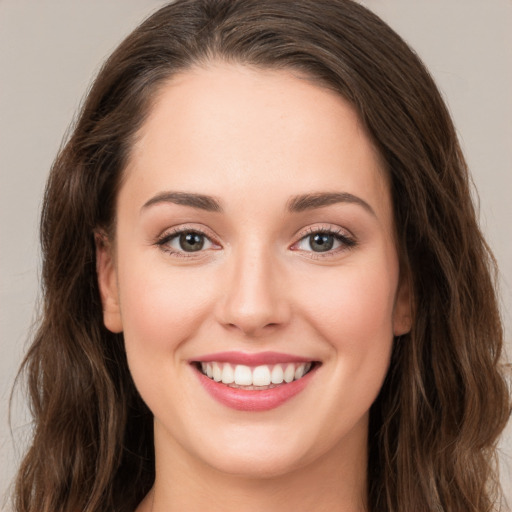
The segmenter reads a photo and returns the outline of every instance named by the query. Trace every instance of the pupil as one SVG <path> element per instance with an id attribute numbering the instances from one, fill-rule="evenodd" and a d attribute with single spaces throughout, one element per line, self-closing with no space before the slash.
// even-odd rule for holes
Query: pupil
<path id="1" fill-rule="evenodd" d="M 329 250 L 333 248 L 334 243 L 334 239 L 333 235 L 322 233 L 317 233 L 310 236 L 310 245 L 313 250 L 317 252 L 324 252 Z"/>
<path id="2" fill-rule="evenodd" d="M 180 235 L 180 245 L 183 250 L 188 252 L 192 252 L 201 250 L 204 245 L 204 240 L 203 236 L 197 233 L 184 233 Z"/>

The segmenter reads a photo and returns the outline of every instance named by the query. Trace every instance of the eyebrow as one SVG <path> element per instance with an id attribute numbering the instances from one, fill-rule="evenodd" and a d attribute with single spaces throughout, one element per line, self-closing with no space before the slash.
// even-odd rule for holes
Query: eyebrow
<path id="1" fill-rule="evenodd" d="M 324 207 L 340 203 L 345 203 L 356 204 L 362 207 L 374 216 L 377 216 L 372 208 L 367 202 L 355 195 L 343 192 L 319 192 L 294 196 L 288 201 L 287 206 L 288 211 L 295 213 L 299 213 L 305 211 Z M 217 212 L 221 213 L 223 210 L 218 200 L 211 196 L 202 194 L 194 193 L 168 191 L 156 195 L 150 199 L 143 205 L 142 210 L 159 203 L 170 203 L 187 206 L 194 208 L 212 212 Z"/>
<path id="2" fill-rule="evenodd" d="M 143 206 L 141 210 L 143 210 L 153 205 L 161 203 L 172 203 L 212 212 L 223 212 L 222 208 L 218 200 L 211 196 L 196 193 L 180 192 L 168 191 L 156 195 L 147 201 Z"/>
<path id="3" fill-rule="evenodd" d="M 345 203 L 356 204 L 362 207 L 367 211 L 374 216 L 376 216 L 375 212 L 371 206 L 365 201 L 359 197 L 349 193 L 341 192 L 320 192 L 318 193 L 314 193 L 295 196 L 290 199 L 287 206 L 290 212 L 301 212 L 324 207 L 340 203 Z"/>

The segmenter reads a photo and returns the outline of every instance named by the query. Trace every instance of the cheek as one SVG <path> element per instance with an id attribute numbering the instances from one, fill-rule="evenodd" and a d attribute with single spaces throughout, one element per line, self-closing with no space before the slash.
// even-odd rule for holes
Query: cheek
<path id="1" fill-rule="evenodd" d="M 392 259 L 380 259 L 347 266 L 340 268 L 329 270 L 328 278 L 323 280 L 326 284 L 321 291 L 317 287 L 315 292 L 307 294 L 302 306 L 314 328 L 338 355 L 338 361 L 351 373 L 366 369 L 370 372 L 378 369 L 380 374 L 386 369 L 393 337 L 393 313 L 398 275 L 398 264 Z M 303 283 L 310 290 L 315 290 L 313 281 Z"/>
<path id="2" fill-rule="evenodd" d="M 180 414 L 176 413 L 187 399 L 184 395 L 174 393 L 170 395 L 166 392 L 179 386 L 185 369 L 182 347 L 197 333 L 198 326 L 202 324 L 211 307 L 212 295 L 211 284 L 188 269 L 180 268 L 171 268 L 160 255 L 149 258 L 142 255 L 131 256 L 128 250 L 124 252 L 124 261 L 118 262 L 120 299 L 125 347 L 130 372 L 139 393 L 152 411 L 166 411 L 173 419 L 173 423 L 178 423 Z"/>
<path id="3" fill-rule="evenodd" d="M 380 263 L 373 266 L 365 266 L 339 269 L 329 280 L 329 286 L 324 293 L 311 294 L 307 306 L 308 316 L 310 323 L 320 337 L 330 348 L 331 357 L 327 358 L 326 372 L 331 383 L 332 394 L 318 400 L 318 407 L 325 409 L 332 432 L 339 434 L 359 419 L 365 416 L 378 395 L 388 370 L 393 343 L 393 314 L 398 268 Z M 344 410 L 344 419 L 340 422 L 339 411 Z"/>
<path id="4" fill-rule="evenodd" d="M 190 337 L 208 313 L 212 299 L 213 287 L 211 280 L 205 280 L 204 276 L 190 268 L 170 267 L 161 256 L 152 262 L 147 258 L 142 258 L 139 263 L 127 259 L 125 264 L 119 263 L 121 312 L 125 339 L 127 350 L 144 352 L 144 357 L 158 357 L 163 353 L 175 348 Z M 137 273 L 131 272 L 132 268 L 138 268 Z"/>

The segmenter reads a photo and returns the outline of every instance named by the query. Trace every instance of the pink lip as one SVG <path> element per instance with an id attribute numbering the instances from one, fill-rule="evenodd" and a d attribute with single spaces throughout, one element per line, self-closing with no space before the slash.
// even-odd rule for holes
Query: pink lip
<path id="1" fill-rule="evenodd" d="M 197 369 L 194 370 L 203 388 L 216 400 L 222 404 L 235 410 L 252 412 L 267 411 L 278 407 L 286 402 L 305 389 L 313 377 L 319 367 L 315 365 L 305 376 L 298 380 L 288 383 L 284 383 L 273 388 L 262 390 L 247 390 L 239 388 L 232 388 L 220 382 L 216 382 L 205 375 Z"/>
<path id="2" fill-rule="evenodd" d="M 201 356 L 190 361 L 191 362 L 224 362 L 234 364 L 240 364 L 248 366 L 269 365 L 282 363 L 297 362 L 310 362 L 313 360 L 295 355 L 275 352 L 269 352 L 249 353 L 230 351 L 228 352 L 220 352 Z"/>

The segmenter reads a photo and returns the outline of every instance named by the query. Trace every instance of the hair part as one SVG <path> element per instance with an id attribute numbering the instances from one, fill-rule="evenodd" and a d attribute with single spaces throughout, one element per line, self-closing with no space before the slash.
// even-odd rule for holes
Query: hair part
<path id="1" fill-rule="evenodd" d="M 400 37 L 370 11 L 349 0 L 179 0 L 157 11 L 128 36 L 103 66 L 90 91 L 70 138 L 53 163 L 45 194 L 41 222 L 43 309 L 39 329 L 24 362 L 34 420 L 34 438 L 18 473 L 14 500 L 16 512 L 134 510 L 154 481 L 153 417 L 140 397 L 129 374 L 122 336 L 104 328 L 96 272 L 94 233 L 99 229 L 114 235 L 116 198 L 136 136 L 147 118 L 159 88 L 178 73 L 219 60 L 269 69 L 285 69 L 299 72 L 340 94 L 355 107 L 384 163 L 390 182 L 401 263 L 412 284 L 414 313 L 413 330 L 395 343 L 389 374 L 370 414 L 368 488 L 369 511 L 408 511 L 485 512 L 496 506 L 497 477 L 493 468 L 496 442 L 510 415 L 510 394 L 499 368 L 503 339 L 495 292 L 495 263 L 479 229 L 471 197 L 468 172 L 449 113 L 426 68 Z"/>

